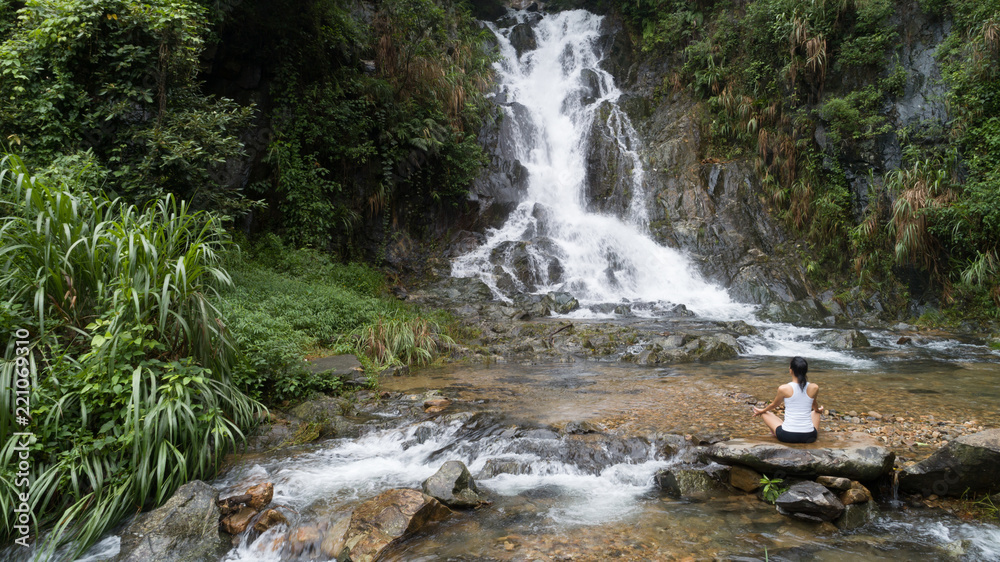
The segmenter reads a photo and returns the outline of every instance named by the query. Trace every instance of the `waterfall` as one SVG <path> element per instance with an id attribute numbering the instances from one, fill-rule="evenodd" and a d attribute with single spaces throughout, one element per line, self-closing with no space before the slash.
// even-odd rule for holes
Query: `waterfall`
<path id="1" fill-rule="evenodd" d="M 521 54 L 511 42 L 512 35 L 524 34 L 530 13 L 516 13 L 519 25 L 501 29 L 489 24 L 497 38 L 502 57 L 495 65 L 500 84 L 503 118 L 511 120 L 509 142 L 527 173 L 527 191 L 502 227 L 488 231 L 485 244 L 453 261 L 452 276 L 481 278 L 499 298 L 509 301 L 512 295 L 556 291 L 570 292 L 583 306 L 627 302 L 652 314 L 681 303 L 697 314 L 718 318 L 747 317 L 748 307 L 734 303 L 724 290 L 705 281 L 683 253 L 654 242 L 648 231 L 648 198 L 644 188 L 643 171 L 637 150 L 638 138 L 626 114 L 616 103 L 621 93 L 614 83 L 613 77 L 599 66 L 603 55 L 598 47 L 602 17 L 579 9 L 545 16 L 531 23 L 535 46 L 520 44 Z M 619 217 L 588 210 L 586 164 L 588 135 L 598 118 L 605 120 L 600 130 L 620 152 L 620 160 L 632 165 L 623 175 L 630 201 Z"/>

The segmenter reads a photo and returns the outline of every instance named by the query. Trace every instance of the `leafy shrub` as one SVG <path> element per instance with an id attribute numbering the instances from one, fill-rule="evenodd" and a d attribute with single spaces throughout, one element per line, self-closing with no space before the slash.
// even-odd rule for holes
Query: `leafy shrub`
<path id="1" fill-rule="evenodd" d="M 18 24 L 0 39 L 0 96 L 6 101 L 0 109 L 0 136 L 14 139 L 30 150 L 35 168 L 88 149 L 121 191 L 142 201 L 169 192 L 194 202 L 199 207 L 241 208 L 239 193 L 222 191 L 218 173 L 221 163 L 244 152 L 238 134 L 249 122 L 252 111 L 229 100 L 202 94 L 197 77 L 208 28 L 202 3 L 183 0 L 142 4 L 120 0 L 30 0 L 21 3 L 4 3 L 3 11 L 15 4 L 24 5 L 18 12 Z"/>
<path id="2" fill-rule="evenodd" d="M 44 556 L 69 543 L 62 555 L 75 557 L 129 513 L 160 504 L 186 481 L 214 475 L 224 454 L 243 439 L 242 429 L 252 425 L 263 410 L 229 383 L 234 351 L 211 297 L 231 281 L 220 260 L 228 241 L 215 214 L 190 212 L 187 204 L 166 196 L 141 209 L 99 195 L 81 194 L 36 182 L 19 158 L 9 155 L 0 162 L 0 206 L 7 215 L 0 226 L 0 285 L 4 292 L 2 323 L 30 330 L 31 408 L 31 487 L 28 498 L 38 529 L 48 530 L 42 548 Z M 12 537 L 12 512 L 17 490 L 12 484 L 16 463 L 13 413 L 14 348 L 9 346 L 0 376 L 0 433 L 6 437 L 0 448 L 0 539 Z"/>

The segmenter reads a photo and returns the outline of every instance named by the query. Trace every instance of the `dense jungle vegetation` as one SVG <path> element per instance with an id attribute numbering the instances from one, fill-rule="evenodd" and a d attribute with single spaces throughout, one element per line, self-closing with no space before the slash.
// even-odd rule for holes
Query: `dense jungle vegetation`
<path id="1" fill-rule="evenodd" d="M 0 383 L 0 544 L 14 540 L 17 453 L 11 433 L 30 430 L 32 526 L 44 557 L 73 558 L 128 514 L 160 504 L 188 479 L 212 477 L 222 460 L 266 414 L 265 406 L 339 390 L 340 380 L 308 372 L 303 356 L 354 351 L 373 374 L 388 365 L 430 361 L 443 341 L 437 318 L 403 306 L 388 294 L 384 273 L 347 259 L 367 257 L 360 241 L 374 223 L 377 233 L 424 227 L 437 210 L 459 206 L 484 157 L 474 135 L 484 118 L 491 59 L 467 9 L 448 0 L 390 0 L 374 6 L 323 0 L 308 2 L 149 2 L 57 0 L 0 3 L 0 125 L 7 154 L 0 163 L 1 330 L 10 336 Z M 255 100 L 237 100 L 212 92 L 213 51 L 221 66 L 235 50 L 267 77 Z M 30 425 L 15 417 L 16 347 L 10 334 L 27 329 L 31 346 L 22 357 L 31 379 Z M 251 176 L 232 171 L 254 161 Z M 241 229 L 252 212 L 253 229 Z"/>
<path id="2" fill-rule="evenodd" d="M 690 89 L 707 107 L 705 128 L 713 143 L 713 157 L 751 159 L 756 165 L 772 205 L 791 227 L 812 242 L 808 269 L 820 280 L 831 279 L 897 295 L 897 303 L 911 298 L 928 299 L 961 316 L 996 317 L 1000 308 L 1000 42 L 1000 2 L 957 0 L 898 2 L 891 0 L 775 0 L 735 1 L 641 0 L 617 4 L 646 56 L 673 56 L 675 72 L 664 80 L 663 89 Z M 929 120 L 895 131 L 889 114 L 892 102 L 902 96 L 909 77 L 899 58 L 903 44 L 913 41 L 905 24 L 916 16 L 950 23 L 950 31 L 935 53 L 942 72 L 945 122 Z M 868 193 L 853 202 L 847 168 L 867 174 Z M 902 147 L 901 163 L 886 166 L 877 156 L 884 144 L 896 140 Z M 907 294 L 912 287 L 924 294 Z"/>
<path id="3" fill-rule="evenodd" d="M 449 0 L 382 0 L 372 5 L 328 0 L 177 0 L 141 3 L 118 0 L 0 0 L 0 125 L 6 156 L 0 165 L 1 332 L 30 331 L 33 528 L 53 530 L 41 538 L 46 552 L 70 558 L 131 512 L 161 503 L 188 479 L 209 477 L 272 405 L 338 390 L 339 381 L 307 372 L 302 357 L 352 350 L 374 371 L 388 364 L 430 361 L 443 341 L 443 320 L 388 298 L 386 275 L 361 261 L 377 262 L 397 240 L 432 235 L 440 218 L 462 211 L 469 183 L 485 161 L 475 135 L 487 116 L 492 56 L 466 5 Z M 775 210 L 815 246 L 814 271 L 863 281 L 873 290 L 894 291 L 900 276 L 915 271 L 932 280 L 951 308 L 996 315 L 1000 301 L 1000 0 L 921 0 L 915 8 L 954 23 L 939 54 L 951 120 L 901 132 L 904 158 L 898 168 L 874 170 L 866 206 L 853 205 L 844 166 L 890 133 L 884 106 L 901 93 L 906 74 L 896 62 L 898 4 L 890 0 L 628 0 L 616 5 L 646 56 L 675 56 L 680 63 L 662 87 L 690 89 L 707 107 L 706 127 L 718 156 L 756 161 Z M 7 345 L 0 387 L 0 545 L 13 540 L 14 457 L 11 433 L 25 428 L 13 417 L 14 344 Z M 815 139 L 822 123 L 825 145 Z"/>

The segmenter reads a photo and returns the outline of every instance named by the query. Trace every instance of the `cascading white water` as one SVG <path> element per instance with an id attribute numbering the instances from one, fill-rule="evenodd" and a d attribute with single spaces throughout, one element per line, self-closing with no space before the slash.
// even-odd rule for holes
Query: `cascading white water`
<path id="1" fill-rule="evenodd" d="M 636 151 L 637 137 L 626 114 L 615 103 L 621 94 L 610 75 L 599 66 L 601 54 L 597 48 L 602 17 L 580 10 L 545 16 L 533 26 L 538 48 L 518 55 L 509 38 L 512 29 L 494 29 L 503 57 L 495 66 L 506 97 L 505 118 L 514 120 L 516 156 L 528 171 L 528 188 L 523 200 L 501 228 L 489 232 L 484 245 L 452 262 L 454 277 L 480 277 L 502 298 L 508 298 L 498 286 L 503 278 L 518 292 L 541 293 L 552 291 L 568 291 L 584 305 L 628 301 L 683 304 L 697 314 L 717 318 L 747 317 L 750 308 L 733 302 L 724 290 L 705 281 L 681 252 L 656 243 L 648 234 L 648 201 L 644 190 L 642 166 Z M 631 198 L 624 218 L 588 212 L 585 197 L 585 158 L 587 135 L 603 102 L 612 104 L 605 123 L 607 134 L 617 144 L 622 156 L 632 162 L 629 191 Z M 531 285 L 524 281 L 524 268 L 530 269 Z"/>

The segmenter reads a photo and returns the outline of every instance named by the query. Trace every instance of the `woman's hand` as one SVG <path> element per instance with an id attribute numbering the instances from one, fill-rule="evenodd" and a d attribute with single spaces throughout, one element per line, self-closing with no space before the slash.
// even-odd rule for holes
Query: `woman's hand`
<path id="1" fill-rule="evenodd" d="M 765 412 L 766 412 L 766 408 L 764 409 L 757 408 L 752 406 L 753 417 L 757 417 L 761 415 Z"/>

